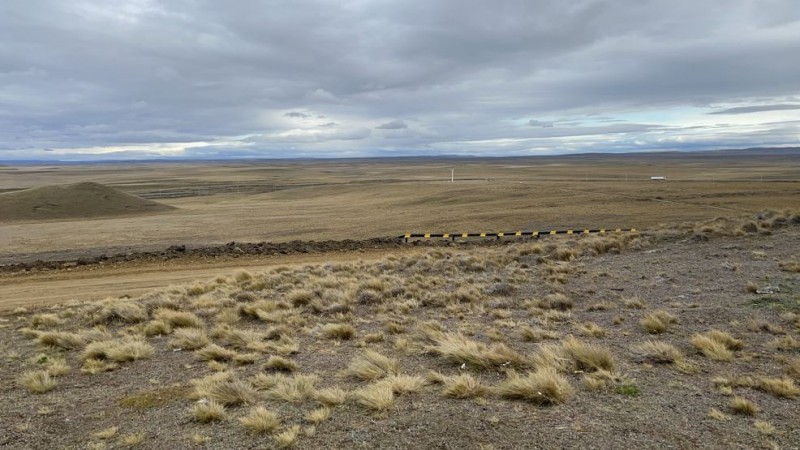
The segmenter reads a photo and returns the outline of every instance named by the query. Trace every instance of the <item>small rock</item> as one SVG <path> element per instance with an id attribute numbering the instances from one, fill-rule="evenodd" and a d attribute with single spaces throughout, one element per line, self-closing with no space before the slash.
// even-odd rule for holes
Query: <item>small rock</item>
<path id="1" fill-rule="evenodd" d="M 776 286 L 773 286 L 769 285 L 764 287 L 763 287 L 756 290 L 757 295 L 758 294 L 773 294 L 778 293 L 780 292 L 780 288 Z"/>

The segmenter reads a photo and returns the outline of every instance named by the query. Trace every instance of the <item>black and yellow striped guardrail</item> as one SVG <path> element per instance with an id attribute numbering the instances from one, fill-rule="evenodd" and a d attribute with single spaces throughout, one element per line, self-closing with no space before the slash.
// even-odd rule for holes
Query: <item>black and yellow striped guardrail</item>
<path id="1" fill-rule="evenodd" d="M 406 233 L 399 237 L 408 242 L 409 239 L 418 238 L 426 239 L 437 238 L 441 238 L 454 240 L 458 238 L 463 238 L 480 237 L 484 238 L 489 237 L 494 237 L 498 239 L 505 237 L 526 237 L 539 238 L 540 236 L 553 235 L 603 234 L 610 233 L 636 232 L 636 228 L 618 228 L 614 229 L 575 229 L 536 231 L 489 232 L 473 233 Z"/>

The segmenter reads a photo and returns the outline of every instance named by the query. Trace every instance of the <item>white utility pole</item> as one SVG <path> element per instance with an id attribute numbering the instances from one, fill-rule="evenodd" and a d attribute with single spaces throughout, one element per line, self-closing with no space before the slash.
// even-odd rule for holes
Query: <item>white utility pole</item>
<path id="1" fill-rule="evenodd" d="M 454 183 L 454 169 L 451 169 L 451 183 Z"/>

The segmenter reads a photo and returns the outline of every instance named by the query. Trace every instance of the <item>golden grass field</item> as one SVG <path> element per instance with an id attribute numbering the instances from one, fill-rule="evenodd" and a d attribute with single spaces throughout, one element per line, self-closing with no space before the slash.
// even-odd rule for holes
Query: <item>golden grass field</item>
<path id="1" fill-rule="evenodd" d="M 555 236 L 491 246 L 402 247 L 305 255 L 151 261 L 0 274 L 0 389 L 6 405 L 0 413 L 0 448 L 425 448 L 470 449 L 561 448 L 794 448 L 800 440 L 800 206 L 798 166 L 793 158 L 692 158 L 631 156 L 627 159 L 594 157 L 526 160 L 188 164 L 4 167 L 0 181 L 8 195 L 28 187 L 94 182 L 176 207 L 165 212 L 101 217 L 87 204 L 84 219 L 6 220 L 0 223 L 4 262 L 27 258 L 30 254 L 77 257 L 91 249 L 141 249 L 176 244 L 203 245 L 217 242 L 393 236 L 408 231 L 504 231 L 574 227 L 636 227 L 641 232 L 585 236 Z M 444 181 L 455 163 L 456 182 Z M 667 175 L 666 183 L 648 180 L 654 175 Z"/>
<path id="2" fill-rule="evenodd" d="M 85 211 L 75 211 L 75 220 L 13 221 L 0 217 L 0 245 L 3 255 L 101 247 L 132 247 L 216 243 L 235 241 L 268 241 L 350 239 L 400 235 L 405 232 L 456 232 L 513 231 L 522 229 L 586 227 L 607 228 L 628 227 L 645 228 L 664 223 L 702 220 L 772 209 L 800 207 L 800 168 L 797 155 L 761 157 L 746 152 L 738 156 L 697 157 L 683 156 L 636 156 L 477 160 L 366 160 L 310 162 L 110 164 L 79 166 L 27 166 L 0 168 L 0 191 L 92 181 L 176 207 L 166 213 L 104 218 L 88 204 Z M 650 181 L 649 176 L 668 176 L 667 182 Z M 449 184 L 450 168 L 455 168 L 456 181 Z"/>

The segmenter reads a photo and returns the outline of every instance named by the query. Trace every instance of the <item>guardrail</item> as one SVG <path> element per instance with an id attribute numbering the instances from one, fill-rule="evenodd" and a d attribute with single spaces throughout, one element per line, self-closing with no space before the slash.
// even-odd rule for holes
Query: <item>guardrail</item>
<path id="1" fill-rule="evenodd" d="M 484 238 L 489 237 L 494 237 L 498 239 L 505 237 L 528 237 L 537 238 L 548 235 L 553 235 L 600 234 L 630 232 L 636 232 L 636 228 L 618 228 L 614 229 L 582 229 L 575 230 L 571 229 L 559 230 L 533 231 L 492 232 L 472 233 L 406 233 L 398 237 L 408 242 L 409 239 L 418 238 L 424 239 L 439 238 L 449 239 L 478 237 Z"/>

